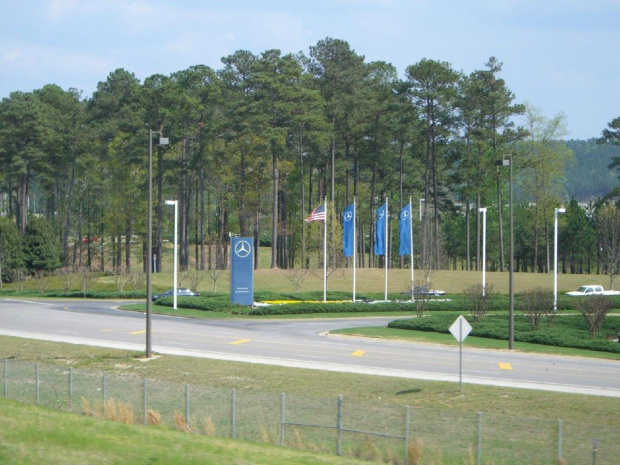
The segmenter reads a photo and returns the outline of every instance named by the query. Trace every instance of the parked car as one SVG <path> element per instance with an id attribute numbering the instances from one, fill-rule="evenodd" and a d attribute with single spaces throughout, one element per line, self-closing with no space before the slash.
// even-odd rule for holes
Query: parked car
<path id="1" fill-rule="evenodd" d="M 178 288 L 177 291 L 177 297 L 181 296 L 185 297 L 186 296 L 200 296 L 200 293 L 194 292 L 187 288 Z M 163 293 L 159 294 L 157 294 L 152 296 L 152 301 L 154 301 L 161 298 L 168 297 L 173 297 L 174 295 L 174 291 L 175 290 L 171 289 Z"/>
<path id="2" fill-rule="evenodd" d="M 579 289 L 575 291 L 567 292 L 566 295 L 571 296 L 581 296 L 604 295 L 609 296 L 616 295 L 620 295 L 620 291 L 608 290 L 604 290 L 602 286 L 598 285 L 583 285 Z"/>
<path id="3" fill-rule="evenodd" d="M 424 287 L 416 286 L 414 289 L 414 295 L 417 296 L 443 296 L 447 293 L 446 292 L 441 290 L 431 289 Z M 411 291 L 405 291 L 400 293 L 403 294 L 411 295 Z"/>

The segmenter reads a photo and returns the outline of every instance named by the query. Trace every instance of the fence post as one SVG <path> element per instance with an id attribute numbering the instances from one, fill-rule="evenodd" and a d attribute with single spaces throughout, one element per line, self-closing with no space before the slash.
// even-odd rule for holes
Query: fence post
<path id="1" fill-rule="evenodd" d="M 410 411 L 409 406 L 406 406 L 405 415 L 405 433 L 404 438 L 405 436 L 404 443 L 404 465 L 408 465 L 408 453 L 409 439 L 409 435 Z"/>
<path id="2" fill-rule="evenodd" d="M 146 427 L 147 423 L 147 380 L 145 377 L 143 380 L 143 418 L 144 424 Z"/>
<path id="3" fill-rule="evenodd" d="M 285 441 L 285 395 L 283 392 L 281 395 L 281 427 L 280 442 L 280 446 L 283 446 Z"/>
<path id="4" fill-rule="evenodd" d="M 337 455 L 341 455 L 341 441 L 342 419 L 342 414 L 343 396 L 339 394 L 338 400 L 337 423 Z"/>
<path id="5" fill-rule="evenodd" d="M 188 430 L 192 429 L 191 428 L 190 419 L 190 397 L 189 386 L 190 385 L 186 384 L 186 425 Z"/>
<path id="6" fill-rule="evenodd" d="M 557 450 L 557 454 L 558 464 L 562 457 L 563 435 L 563 422 L 562 420 L 558 420 L 558 431 Z"/>
<path id="7" fill-rule="evenodd" d="M 104 403 L 107 399 L 107 372 L 104 371 L 103 373 L 102 388 L 103 394 L 102 392 L 103 397 L 103 401 Z M 104 408 L 105 410 L 105 405 Z"/>
<path id="8" fill-rule="evenodd" d="M 236 438 L 236 392 L 234 388 L 232 389 L 231 400 L 231 438 L 234 439 Z"/>
<path id="9" fill-rule="evenodd" d="M 72 407 L 73 384 L 73 369 L 74 368 L 70 367 L 69 374 L 69 390 L 68 394 L 69 400 L 68 398 L 69 407 Z"/>
<path id="10" fill-rule="evenodd" d="M 482 413 L 478 411 L 477 416 L 478 423 L 477 430 L 477 465 L 481 465 L 482 447 Z"/>
<path id="11" fill-rule="evenodd" d="M 36 364 L 36 405 L 40 405 L 40 394 L 39 390 L 40 378 L 40 364 L 38 361 Z"/>
<path id="12" fill-rule="evenodd" d="M 8 396 L 8 359 L 5 359 L 4 362 L 4 397 L 7 398 Z"/>

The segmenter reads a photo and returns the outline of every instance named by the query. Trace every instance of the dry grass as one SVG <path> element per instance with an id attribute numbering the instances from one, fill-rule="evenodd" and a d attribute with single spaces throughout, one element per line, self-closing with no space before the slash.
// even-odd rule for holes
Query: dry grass
<path id="1" fill-rule="evenodd" d="M 185 416 L 180 412 L 176 410 L 175 410 L 173 415 L 174 417 L 174 423 L 176 430 L 184 432 L 189 433 L 190 429 L 187 423 Z"/>
<path id="2" fill-rule="evenodd" d="M 203 429 L 205 435 L 212 437 L 216 437 L 216 428 L 214 423 L 211 417 L 209 415 L 208 417 L 204 417 L 202 421 Z"/>
<path id="3" fill-rule="evenodd" d="M 358 448 L 354 451 L 353 455 L 358 458 L 375 462 L 384 462 L 383 455 L 380 449 L 376 445 L 370 437 L 366 435 L 363 441 L 359 443 Z"/>
<path id="4" fill-rule="evenodd" d="M 160 425 L 162 424 L 161 415 L 160 413 L 151 409 L 147 409 L 147 424 L 150 425 Z"/>
<path id="5" fill-rule="evenodd" d="M 420 465 L 421 463 L 422 454 L 423 446 L 421 438 L 416 438 L 413 442 L 408 445 L 407 451 L 408 465 Z"/>

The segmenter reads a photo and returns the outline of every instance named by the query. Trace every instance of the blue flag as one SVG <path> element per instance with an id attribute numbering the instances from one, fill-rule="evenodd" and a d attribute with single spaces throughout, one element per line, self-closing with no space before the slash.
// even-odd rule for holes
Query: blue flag
<path id="1" fill-rule="evenodd" d="M 412 204 L 408 203 L 401 209 L 399 217 L 399 232 L 400 240 L 399 251 L 399 255 L 411 255 L 411 205 Z"/>
<path id="2" fill-rule="evenodd" d="M 352 204 L 344 210 L 342 218 L 343 220 L 342 232 L 343 236 L 343 251 L 345 257 L 350 257 L 354 255 L 354 245 L 355 223 L 355 204 Z"/>
<path id="3" fill-rule="evenodd" d="M 378 256 L 385 255 L 386 247 L 386 236 L 385 232 L 386 226 L 386 219 L 387 205 L 385 204 L 376 210 L 376 214 L 377 218 L 375 224 L 375 235 L 374 254 Z"/>

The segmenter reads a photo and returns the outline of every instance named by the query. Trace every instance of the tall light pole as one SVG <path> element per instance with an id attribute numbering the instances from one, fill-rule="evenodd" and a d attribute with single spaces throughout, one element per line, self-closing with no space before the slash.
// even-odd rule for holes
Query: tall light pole
<path id="1" fill-rule="evenodd" d="M 558 214 L 567 212 L 565 208 L 555 208 L 554 211 L 554 312 L 557 312 L 557 286 L 558 264 Z"/>
<path id="2" fill-rule="evenodd" d="M 153 134 L 158 134 L 160 137 L 157 145 L 168 145 L 168 138 L 161 137 L 162 133 L 159 131 L 153 131 L 149 129 L 149 152 L 148 175 L 148 206 L 147 204 L 148 216 L 147 243 L 147 261 L 148 261 L 146 281 L 147 281 L 146 312 L 146 358 L 152 358 L 151 334 L 152 294 L 152 265 L 151 261 L 152 255 L 152 205 L 153 201 L 152 188 L 152 160 Z"/>
<path id="3" fill-rule="evenodd" d="M 419 198 L 419 218 L 421 223 L 422 221 L 422 215 L 423 217 L 422 208 L 422 203 L 425 202 L 425 198 L 421 198 L 420 200 Z"/>
<path id="4" fill-rule="evenodd" d="M 482 250 L 482 296 L 484 297 L 486 294 L 486 224 L 487 208 L 483 207 L 479 209 L 483 216 L 483 222 L 482 239 L 483 243 Z"/>
<path id="5" fill-rule="evenodd" d="M 173 258 L 174 262 L 173 269 L 173 309 L 176 310 L 177 308 L 177 274 L 178 260 L 177 256 L 178 250 L 178 244 L 177 240 L 178 234 L 178 200 L 166 200 L 165 204 L 170 206 L 174 206 L 174 249 Z"/>
<path id="6" fill-rule="evenodd" d="M 514 262 L 514 226 L 513 203 L 513 172 L 512 153 L 508 153 L 508 159 L 498 160 L 495 162 L 496 166 L 509 166 L 509 253 L 509 350 L 514 350 L 514 288 L 513 284 Z M 501 208 L 500 204 L 497 208 Z"/>

